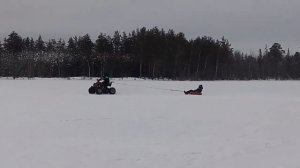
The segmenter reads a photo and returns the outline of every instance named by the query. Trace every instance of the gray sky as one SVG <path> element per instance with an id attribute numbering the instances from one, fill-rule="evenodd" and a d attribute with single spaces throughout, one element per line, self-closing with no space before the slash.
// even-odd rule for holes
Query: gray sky
<path id="1" fill-rule="evenodd" d="M 249 53 L 256 52 L 260 48 L 264 48 L 266 44 L 270 47 L 275 42 L 281 43 L 284 49 L 290 48 L 291 52 L 300 51 L 300 9 L 300 0 L 0 0 L 0 36 L 2 41 L 4 37 L 14 30 L 23 37 L 28 36 L 36 38 L 40 33 L 45 41 L 50 38 L 58 39 L 59 37 L 66 38 L 76 35 L 82 35 L 89 33 L 94 40 L 100 32 L 111 34 L 116 30 L 124 31 L 128 32 L 137 28 L 144 27 L 151 28 L 155 26 L 166 29 L 173 29 L 177 32 L 183 32 L 188 39 L 207 35 L 219 40 L 224 35 L 231 43 L 233 48 L 239 50 Z"/>

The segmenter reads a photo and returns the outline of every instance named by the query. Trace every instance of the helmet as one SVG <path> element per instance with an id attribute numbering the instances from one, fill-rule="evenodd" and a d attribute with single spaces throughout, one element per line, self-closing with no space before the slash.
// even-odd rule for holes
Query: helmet
<path id="1" fill-rule="evenodd" d="M 106 72 L 103 77 L 105 79 L 106 78 L 110 78 L 107 76 L 109 76 Z"/>

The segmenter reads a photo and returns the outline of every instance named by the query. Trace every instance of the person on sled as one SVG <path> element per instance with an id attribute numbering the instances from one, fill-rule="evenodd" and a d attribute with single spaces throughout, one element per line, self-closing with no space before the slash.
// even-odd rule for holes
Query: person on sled
<path id="1" fill-rule="evenodd" d="M 185 94 L 198 95 L 202 95 L 203 86 L 201 85 L 199 85 L 197 89 L 193 90 L 184 91 Z"/>

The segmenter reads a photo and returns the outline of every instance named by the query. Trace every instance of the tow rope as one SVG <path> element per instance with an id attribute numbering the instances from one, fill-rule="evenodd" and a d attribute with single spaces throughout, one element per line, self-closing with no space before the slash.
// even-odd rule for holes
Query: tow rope
<path id="1" fill-rule="evenodd" d="M 163 88 L 155 87 L 140 85 L 128 84 L 116 82 L 112 82 L 115 84 L 123 85 L 136 87 L 151 88 L 149 89 L 162 90 L 168 91 L 179 92 L 185 92 L 182 90 L 180 90 L 168 88 Z"/>

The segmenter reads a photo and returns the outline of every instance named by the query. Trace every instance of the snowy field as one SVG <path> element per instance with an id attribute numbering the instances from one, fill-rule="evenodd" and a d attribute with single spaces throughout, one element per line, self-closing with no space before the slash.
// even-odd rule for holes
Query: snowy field
<path id="1" fill-rule="evenodd" d="M 124 80 L 115 79 L 113 85 L 117 90 L 117 95 L 89 95 L 87 90 L 94 81 L 90 80 L 59 80 L 55 79 L 15 80 L 0 79 L 0 168 L 7 168 L 300 168 L 300 81 L 219 81 L 201 82 L 179 81 L 148 81 L 128 79 Z M 171 91 L 167 89 L 186 90 L 196 88 L 200 83 L 204 85 L 203 96 L 186 96 L 181 92 Z"/>

